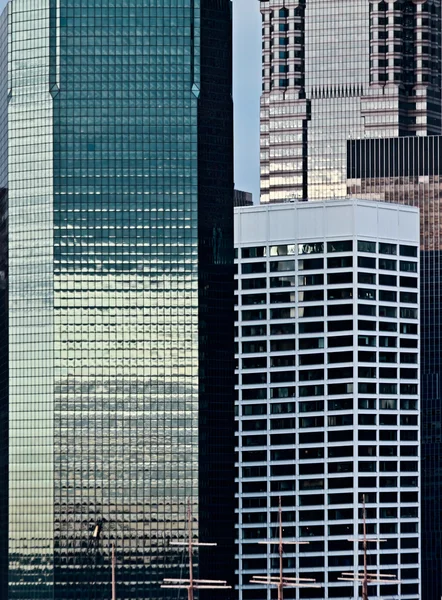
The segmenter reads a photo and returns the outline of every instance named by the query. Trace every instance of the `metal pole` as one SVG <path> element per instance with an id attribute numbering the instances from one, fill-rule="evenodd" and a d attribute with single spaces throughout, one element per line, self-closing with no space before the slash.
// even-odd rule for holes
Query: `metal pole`
<path id="1" fill-rule="evenodd" d="M 368 600 L 368 582 L 367 559 L 367 541 L 366 522 L 365 499 L 365 495 L 363 495 L 363 544 L 364 566 L 364 570 L 362 586 L 362 600 Z"/>
<path id="2" fill-rule="evenodd" d="M 115 574 L 116 566 L 115 548 L 115 544 L 113 541 L 112 543 L 112 600 L 117 600 L 116 591 L 116 572 Z"/>
<path id="3" fill-rule="evenodd" d="M 281 501 L 281 497 L 279 497 L 279 509 L 278 513 L 279 525 L 279 572 L 278 595 L 278 600 L 283 600 L 283 550 L 282 527 L 282 516 Z"/>
<path id="4" fill-rule="evenodd" d="M 189 564 L 189 577 L 188 596 L 188 600 L 193 600 L 194 581 L 193 580 L 193 552 L 192 529 L 192 514 L 191 510 L 190 497 L 188 500 L 188 542 Z"/>

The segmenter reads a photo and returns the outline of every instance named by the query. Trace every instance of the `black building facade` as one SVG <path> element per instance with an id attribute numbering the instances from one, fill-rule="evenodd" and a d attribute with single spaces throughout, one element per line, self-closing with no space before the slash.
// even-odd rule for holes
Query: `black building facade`
<path id="1" fill-rule="evenodd" d="M 420 344 L 421 368 L 421 447 L 422 475 L 421 490 L 422 598 L 426 600 L 438 600 L 442 593 L 442 434 L 441 408 L 442 394 L 442 325 L 441 320 L 442 248 L 442 137 L 438 136 L 353 140 L 347 144 L 347 192 L 351 195 L 416 206 L 420 207 L 421 237 L 421 321 Z"/>

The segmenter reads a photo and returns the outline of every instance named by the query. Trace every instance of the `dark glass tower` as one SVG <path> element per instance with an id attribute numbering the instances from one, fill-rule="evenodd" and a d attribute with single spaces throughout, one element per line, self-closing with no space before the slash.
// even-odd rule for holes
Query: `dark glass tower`
<path id="1" fill-rule="evenodd" d="M 3 157 L 1 186 L 8 189 L 9 334 L 9 598 L 14 600 L 99 599 L 110 597 L 110 544 L 115 541 L 117 552 L 117 595 L 120 600 L 170 598 L 172 590 L 160 590 L 162 578 L 184 575 L 182 549 L 171 546 L 169 541 L 186 539 L 186 498 L 192 499 L 195 533 L 219 546 L 198 560 L 202 576 L 232 580 L 234 568 L 233 493 L 233 183 L 231 74 L 231 17 L 229 0 L 13 0 L 4 21 L 4 59 L 8 58 L 7 79 L 1 81 L 8 155 Z"/>
<path id="2" fill-rule="evenodd" d="M 422 599 L 439 600 L 442 594 L 442 511 L 441 506 L 442 484 L 442 431 L 441 427 L 442 369 L 442 259 L 442 136 L 356 140 L 348 142 L 347 189 L 349 194 L 365 198 L 374 197 L 384 201 L 412 205 L 420 208 L 421 268 L 421 323 L 420 338 L 421 372 L 421 459 L 422 579 Z"/>

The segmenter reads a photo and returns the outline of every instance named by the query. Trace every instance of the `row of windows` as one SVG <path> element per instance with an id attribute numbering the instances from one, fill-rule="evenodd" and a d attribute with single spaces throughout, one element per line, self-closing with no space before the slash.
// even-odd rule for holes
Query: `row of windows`
<path id="1" fill-rule="evenodd" d="M 292 445 L 310 445 L 324 442 L 325 433 L 322 429 L 317 431 L 301 432 L 297 433 L 293 431 L 289 433 L 276 433 L 270 434 L 270 445 L 275 446 L 279 445 L 283 446 Z M 376 441 L 379 433 L 379 440 L 384 441 L 397 441 L 398 437 L 398 431 L 390 429 L 380 430 L 369 430 L 361 429 L 357 431 L 358 441 Z M 268 438 L 267 434 L 255 433 L 241 436 L 242 449 L 268 445 Z M 328 443 L 341 443 L 353 441 L 354 433 L 353 429 L 341 430 L 332 430 L 327 431 L 327 439 Z M 404 429 L 399 432 L 401 441 L 412 442 L 418 442 L 418 430 Z"/>
<path id="2" fill-rule="evenodd" d="M 313 400 L 315 401 L 281 402 L 263 403 L 253 404 L 243 403 L 241 407 L 242 416 L 259 416 L 268 414 L 275 415 L 289 414 L 295 413 L 297 409 L 299 413 L 308 412 L 322 412 L 326 409 L 324 400 Z M 358 398 L 358 408 L 364 410 L 376 410 L 379 402 L 379 410 L 397 410 L 398 406 L 398 400 L 393 398 Z M 352 411 L 354 408 L 354 398 L 346 398 L 344 399 L 328 399 L 327 404 L 328 411 L 334 411 L 341 410 Z M 400 411 L 407 411 L 411 410 L 415 411 L 419 408 L 417 399 L 400 398 Z"/>
<path id="3" fill-rule="evenodd" d="M 297 315 L 298 319 L 306 318 L 323 317 L 325 312 L 323 304 L 314 306 L 298 307 L 290 307 L 270 309 L 270 320 L 294 319 Z M 397 307 L 379 306 L 377 312 L 376 305 L 358 305 L 358 315 L 375 317 L 378 311 L 379 317 L 393 318 L 397 318 Z M 256 321 L 268 319 L 268 311 L 264 308 L 257 309 L 241 310 L 242 321 Z M 327 312 L 328 316 L 335 316 L 352 314 L 352 304 L 346 305 L 327 306 Z M 400 292 L 400 301 L 409 304 L 416 304 L 418 300 L 417 293 L 407 292 Z M 416 314 L 417 309 L 405 307 L 401 307 L 400 312 L 401 318 L 408 319 L 414 319 Z M 303 300 L 305 302 L 313 301 L 311 294 L 304 293 Z"/>
<path id="4" fill-rule="evenodd" d="M 246 275 L 252 274 L 267 273 L 267 264 L 269 264 L 269 272 L 290 272 L 296 270 L 296 261 L 298 265 L 298 270 L 320 270 L 324 269 L 324 258 L 311 258 L 307 259 L 298 259 L 297 261 L 288 259 L 281 261 L 275 260 L 268 262 L 241 262 L 241 273 Z M 376 258 L 364 256 L 358 256 L 358 267 L 362 268 L 375 269 L 377 264 L 380 270 L 397 271 L 397 265 L 398 261 L 394 259 L 378 258 L 376 264 Z M 327 269 L 334 269 L 353 268 L 353 256 L 349 256 L 331 257 L 327 258 Z M 417 273 L 417 262 L 399 260 L 399 269 L 406 272 Z"/>
<path id="5" fill-rule="evenodd" d="M 256 258 L 268 256 L 278 256 L 314 254 L 324 254 L 325 246 L 324 242 L 304 242 L 306 243 L 276 245 L 270 246 L 262 246 L 244 247 L 240 249 L 242 258 Z M 353 240 L 344 240 L 327 242 L 327 252 L 347 252 L 353 250 Z M 376 253 L 377 242 L 358 240 L 357 245 L 357 250 L 361 252 L 370 253 Z M 397 245 L 388 243 L 378 242 L 378 250 L 379 254 L 397 255 Z M 417 258 L 418 250 L 417 246 L 399 245 L 399 254 L 402 256 L 413 257 Z M 235 251 L 235 257 L 238 258 L 238 248 Z"/>
<path id="6" fill-rule="evenodd" d="M 286 492 L 316 490 L 322 490 L 326 489 L 325 481 L 323 477 L 319 477 L 310 479 L 300 480 L 271 481 L 270 492 Z M 259 482 L 243 482 L 242 487 L 242 493 L 246 494 L 267 493 L 267 481 L 261 481 Z M 328 489 L 334 489 L 353 488 L 353 476 L 346 478 L 329 478 L 327 482 L 328 484 Z M 379 476 L 379 487 L 392 488 L 398 487 L 398 476 L 389 476 L 387 477 Z M 374 488 L 378 487 L 377 482 L 378 477 L 358 477 L 358 488 Z M 417 507 L 401 507 L 401 518 L 417 518 Z M 323 533 L 313 533 L 309 535 L 323 535 Z M 412 487 L 417 486 L 414 483 Z"/>
<path id="7" fill-rule="evenodd" d="M 326 281 L 328 285 L 335 285 L 349 283 L 353 283 L 353 271 L 328 273 L 326 277 L 321 273 L 294 276 L 285 276 L 278 278 L 270 278 L 271 287 L 297 286 L 301 287 L 310 286 L 323 286 Z M 369 273 L 361 271 L 357 273 L 357 279 L 358 283 L 370 285 L 376 285 L 378 282 L 380 286 L 397 287 L 398 279 L 396 275 L 384 274 Z M 267 288 L 267 277 L 242 278 L 241 283 L 242 290 L 255 291 Z M 417 278 L 400 276 L 400 284 L 407 287 L 417 288 Z M 411 273 L 411 269 L 401 269 Z M 242 303 L 245 303 L 243 298 Z"/>
<path id="8" fill-rule="evenodd" d="M 307 428 L 327 427 L 336 427 L 353 426 L 355 422 L 353 414 L 341 414 L 326 417 L 320 416 L 310 416 L 295 418 L 297 417 L 289 416 L 282 418 L 271 418 L 269 422 L 265 419 L 242 420 L 241 424 L 243 432 L 275 430 L 282 429 L 292 429 L 296 428 L 297 421 L 300 429 Z M 393 414 L 358 414 L 358 425 L 367 426 L 376 426 L 379 420 L 379 425 L 397 427 L 398 423 L 397 415 Z M 405 415 L 400 415 L 399 426 L 409 426 L 417 427 L 418 423 L 418 419 L 417 415 Z"/>
<path id="9" fill-rule="evenodd" d="M 245 326 L 241 327 L 241 333 L 242 337 L 266 337 L 269 332 L 271 336 L 291 335 L 296 333 L 296 323 L 292 321 L 287 323 L 279 323 L 274 325 L 270 325 L 270 332 L 267 325 L 263 324 Z M 298 334 L 303 334 L 320 333 L 325 331 L 325 324 L 328 332 L 349 331 L 353 331 L 355 325 L 352 320 L 334 320 L 327 322 L 322 321 L 304 322 L 298 323 Z M 398 332 L 398 326 L 397 322 L 389 321 L 381 321 L 378 323 L 373 320 L 364 320 L 358 319 L 357 324 L 358 330 L 389 332 Z M 399 323 L 399 329 L 400 333 L 405 334 L 417 335 L 418 331 L 416 323 Z M 239 335 L 238 326 L 235 329 L 235 338 Z"/>
<path id="10" fill-rule="evenodd" d="M 297 299 L 294 291 L 287 292 L 271 293 L 268 298 L 267 293 L 262 293 L 244 294 L 240 297 L 242 306 L 266 304 L 281 304 L 294 303 Z M 371 301 L 376 300 L 394 303 L 398 302 L 398 293 L 394 290 L 388 290 L 382 289 L 378 290 L 371 288 L 358 288 L 357 293 L 358 299 Z M 354 298 L 354 288 L 333 288 L 327 290 L 327 300 L 349 300 Z M 325 297 L 323 288 L 315 290 L 306 290 L 298 291 L 298 302 L 304 302 L 323 301 Z M 417 279 L 406 277 L 400 277 L 400 283 L 401 287 L 415 289 L 417 286 Z M 413 303 L 417 302 L 417 295 L 409 292 L 400 292 L 400 297 L 402 302 Z"/>
<path id="11" fill-rule="evenodd" d="M 386 395 L 397 395 L 399 392 L 401 396 L 416 396 L 418 392 L 418 386 L 414 383 L 401 383 L 401 384 L 382 382 L 378 384 L 375 382 L 358 382 L 357 389 L 359 394 L 363 394 L 374 395 L 378 393 Z M 242 389 L 242 401 L 292 398 L 296 398 L 296 386 L 283 386 L 285 387 L 261 388 L 248 388 Z M 298 385 L 298 398 L 315 397 L 323 397 L 325 394 L 325 385 L 316 383 L 312 385 Z M 354 383 L 336 383 L 327 385 L 327 396 L 340 396 L 354 393 Z M 319 410 L 315 407 L 311 407 L 310 411 Z M 416 380 L 416 376 L 408 378 Z M 344 373 L 341 377 L 345 377 Z"/>
<path id="12" fill-rule="evenodd" d="M 285 462 L 285 465 L 275 465 L 280 467 L 285 466 L 292 467 L 292 462 L 295 461 L 297 456 L 300 461 L 321 460 L 325 458 L 325 447 L 314 447 L 299 449 L 292 448 L 286 449 L 278 449 L 270 451 L 270 462 Z M 377 446 L 358 445 L 357 456 L 376 456 L 379 450 L 379 456 L 397 456 L 398 452 L 398 446 L 394 445 L 375 447 Z M 267 463 L 267 450 L 257 451 L 243 451 L 241 457 L 242 463 Z M 354 454 L 354 446 L 327 447 L 327 457 L 332 459 L 337 458 L 348 457 L 353 458 Z M 400 456 L 418 456 L 418 445 L 402 445 L 400 448 Z M 345 495 L 334 495 L 328 499 L 328 504 L 342 504 L 353 503 L 353 499 Z M 256 467 L 248 467 L 249 477 L 254 476 L 261 476 L 255 474 L 260 472 L 262 476 L 266 476 L 267 470 L 258 471 L 257 469 L 266 469 L 267 465 L 263 464 Z M 391 503 L 397 502 L 397 497 L 395 493 L 385 493 L 381 495 L 380 501 Z M 417 501 L 410 499 L 409 492 L 403 493 L 408 499 L 408 503 Z M 322 504 L 325 498 L 321 497 L 322 502 L 318 502 L 316 497 L 312 502 L 314 504 Z M 304 497 L 300 503 L 308 504 L 310 499 Z M 372 499 L 366 499 L 366 502 L 376 502 Z M 244 474 L 246 467 L 243 467 Z M 401 498 L 401 502 L 406 500 Z"/>
<path id="13" fill-rule="evenodd" d="M 334 369 L 329 368 L 326 375 L 324 369 L 294 370 L 274 371 L 270 373 L 270 383 L 296 382 L 297 378 L 299 382 L 319 380 L 330 379 L 336 379 L 353 378 L 354 374 L 353 366 L 343 367 L 341 366 Z M 366 379 L 374 379 L 378 377 L 381 379 L 398 379 L 398 368 L 382 367 L 363 366 L 358 366 L 358 377 Z M 266 372 L 260 372 L 256 373 L 242 373 L 242 386 L 259 385 L 268 383 L 268 377 Z M 417 368 L 400 368 L 400 379 L 418 380 L 418 372 Z"/>
<path id="14" fill-rule="evenodd" d="M 354 340 L 352 335 L 345 335 L 325 338 L 323 337 L 309 337 L 296 339 L 290 339 L 270 340 L 270 348 L 268 348 L 267 340 L 261 340 L 242 342 L 241 349 L 243 354 L 266 353 L 270 350 L 270 352 L 292 352 L 297 350 L 301 351 L 306 350 L 325 349 L 325 340 L 327 340 L 327 348 L 336 348 L 353 346 Z M 399 348 L 418 348 L 418 338 L 398 338 L 397 336 L 371 335 L 358 335 L 358 347 L 367 347 L 397 348 L 399 343 Z M 235 348 L 235 353 L 238 353 L 238 348 Z"/>
<path id="15" fill-rule="evenodd" d="M 358 316 L 394 318 L 393 319 L 397 318 L 398 312 L 397 308 L 392 306 L 379 306 L 378 308 L 374 305 L 358 304 Z M 329 317 L 353 315 L 353 303 L 347 304 L 336 304 L 327 306 L 327 314 Z M 298 307 L 298 318 L 320 317 L 324 316 L 324 306 L 311 306 L 309 307 Z M 244 310 L 241 312 L 243 320 L 265 320 L 267 312 L 264 308 L 259 310 Z M 400 307 L 399 314 L 401 319 L 418 319 L 418 309 L 409 307 Z M 280 310 L 284 311 L 288 311 L 288 318 L 296 317 L 296 312 L 294 308 L 288 308 L 284 309 L 275 309 L 276 312 L 272 312 L 273 318 L 281 318 L 275 315 L 281 314 Z M 319 331 L 316 324 L 312 323 L 306 323 L 302 325 L 303 330 L 300 333 Z M 273 300 L 275 301 L 288 296 L 274 295 Z M 403 296 L 408 298 L 411 296 Z"/>
<path id="16" fill-rule="evenodd" d="M 294 367 L 298 364 L 300 366 L 323 365 L 326 361 L 328 364 L 347 363 L 353 363 L 354 357 L 353 350 L 345 351 L 328 352 L 326 359 L 323 352 L 319 353 L 303 354 L 298 355 L 292 354 L 277 356 L 264 356 L 242 357 L 241 362 L 242 371 L 251 370 L 273 368 L 283 368 Z M 399 358 L 400 363 L 409 364 L 417 364 L 418 360 L 418 352 L 399 352 L 401 353 L 386 351 L 366 351 L 358 350 L 358 361 L 361 363 L 383 363 L 396 364 Z M 267 373 L 255 373 L 252 375 L 263 378 L 255 383 L 261 383 L 266 381 Z M 242 373 L 243 381 L 246 374 Z"/>

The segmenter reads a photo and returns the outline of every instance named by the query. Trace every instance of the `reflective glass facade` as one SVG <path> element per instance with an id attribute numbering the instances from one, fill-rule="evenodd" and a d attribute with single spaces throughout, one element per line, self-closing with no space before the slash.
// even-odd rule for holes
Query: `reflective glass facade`
<path id="1" fill-rule="evenodd" d="M 117 552 L 117 595 L 120 600 L 173 597 L 172 590 L 160 590 L 161 579 L 183 573 L 182 549 L 170 547 L 170 541 L 186 538 L 186 498 L 192 498 L 195 536 L 219 543 L 199 561 L 202 576 L 233 579 L 233 199 L 230 1 L 221 0 L 14 0 L 7 15 L 8 46 L 2 57 L 8 58 L 7 157 L 2 161 L 3 186 L 8 188 L 9 280 L 9 598 L 23 600 L 110 598 L 110 544 L 115 541 Z M 103 529 L 98 541 L 91 535 L 97 523 Z"/>
<path id="2" fill-rule="evenodd" d="M 263 46 L 261 113 L 261 202 L 279 202 L 294 199 L 316 199 L 345 196 L 346 182 L 346 140 L 350 138 L 439 134 L 441 130 L 441 58 L 441 21 L 439 0 L 381 2 L 361 0 L 271 0 L 261 3 Z"/>

